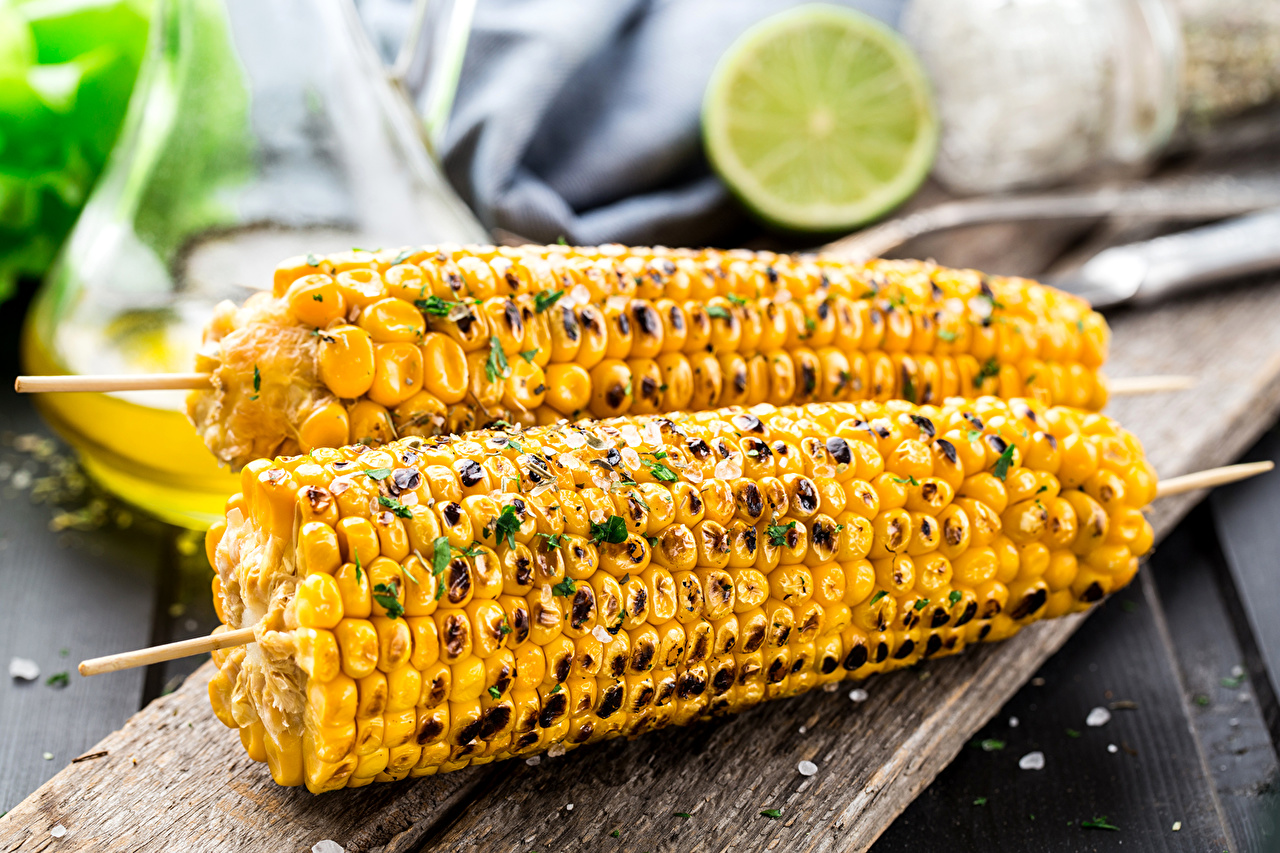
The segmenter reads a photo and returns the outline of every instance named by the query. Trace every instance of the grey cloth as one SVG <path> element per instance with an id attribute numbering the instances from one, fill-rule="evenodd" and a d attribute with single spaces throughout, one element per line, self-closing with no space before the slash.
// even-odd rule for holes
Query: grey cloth
<path id="1" fill-rule="evenodd" d="M 720 56 L 750 26 L 770 15 L 799 4 L 794 0 L 479 0 L 458 93 L 442 151 L 446 176 L 486 226 L 542 242 L 603 243 L 698 245 L 712 242 L 741 225 L 746 215 L 711 170 L 701 147 L 700 110 L 707 83 Z M 895 26 L 904 0 L 851 0 L 845 3 Z"/>

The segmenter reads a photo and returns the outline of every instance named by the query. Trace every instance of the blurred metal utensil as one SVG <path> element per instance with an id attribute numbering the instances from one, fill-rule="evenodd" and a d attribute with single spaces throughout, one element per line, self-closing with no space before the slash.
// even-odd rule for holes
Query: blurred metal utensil
<path id="1" fill-rule="evenodd" d="M 1279 207 L 1208 226 L 1136 243 L 1109 248 L 1097 254 L 1075 271 L 1049 283 L 1087 299 L 1097 309 L 1124 303 L 1149 302 L 1208 283 L 1280 267 L 1280 211 Z"/>
<path id="2" fill-rule="evenodd" d="M 1230 175 L 1208 176 L 1079 191 L 965 199 L 944 203 L 865 229 L 822 247 L 822 251 L 861 260 L 877 257 L 914 238 L 935 232 L 962 227 L 1002 222 L 1119 216 L 1150 219 L 1191 221 L 1217 219 L 1280 206 L 1280 177 L 1273 173 L 1253 175 Z"/>

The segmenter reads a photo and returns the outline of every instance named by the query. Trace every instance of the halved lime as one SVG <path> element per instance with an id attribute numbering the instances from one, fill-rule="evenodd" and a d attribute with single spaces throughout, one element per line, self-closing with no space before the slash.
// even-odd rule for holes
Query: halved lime
<path id="1" fill-rule="evenodd" d="M 742 201 L 764 219 L 792 230 L 817 231 L 848 229 L 881 216 L 911 194 L 929 173 L 939 132 L 926 75 L 908 46 L 894 31 L 864 14 L 837 6 L 814 4 L 801 6 L 762 21 L 743 34 L 717 63 L 703 101 L 702 128 L 707 151 L 715 169 Z"/>

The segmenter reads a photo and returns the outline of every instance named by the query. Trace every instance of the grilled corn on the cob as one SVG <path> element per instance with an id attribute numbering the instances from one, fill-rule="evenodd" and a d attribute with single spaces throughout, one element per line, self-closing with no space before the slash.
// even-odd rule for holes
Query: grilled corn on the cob
<path id="1" fill-rule="evenodd" d="M 1076 297 L 1024 280 L 999 278 L 917 262 L 875 261 L 862 266 L 825 258 L 746 252 L 528 246 L 350 254 L 285 262 L 276 272 L 274 293 L 254 296 L 240 309 L 225 302 L 208 330 L 198 369 L 213 373 L 213 388 L 192 393 L 188 411 L 209 448 L 236 467 L 258 458 L 356 442 L 380 444 L 401 436 L 457 433 L 500 420 L 527 426 L 556 420 L 707 409 L 721 406 L 874 399 L 937 403 L 950 396 L 1028 396 L 1046 403 L 1100 409 L 1107 395 L 1097 372 L 1106 355 L 1108 331 L 1103 318 Z"/>
<path id="2" fill-rule="evenodd" d="M 230 627 L 257 625 L 257 643 L 213 655 L 220 670 L 208 688 L 215 711 L 280 783 L 322 791 L 429 774 L 684 723 L 842 679 L 895 669 L 981 641 L 1007 638 L 1029 622 L 1082 609 L 1130 581 L 1154 534 L 1140 511 L 1155 494 L 1156 478 L 1136 439 L 1099 414 L 987 397 L 940 407 L 871 402 L 724 409 L 696 414 L 621 418 L 604 423 L 484 430 L 459 437 L 402 439 L 379 449 L 349 447 L 251 463 L 242 471 L 243 489 L 207 538 L 218 615 Z"/>

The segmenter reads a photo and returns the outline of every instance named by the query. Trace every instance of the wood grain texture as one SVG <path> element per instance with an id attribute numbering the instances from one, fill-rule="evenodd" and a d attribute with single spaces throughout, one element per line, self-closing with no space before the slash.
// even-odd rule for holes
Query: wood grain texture
<path id="1" fill-rule="evenodd" d="M 109 839 L 122 849 L 206 850 L 215 840 L 234 850 L 301 850 L 323 837 L 333 838 L 352 850 L 464 849 L 476 845 L 487 851 L 595 849 L 619 829 L 618 850 L 860 850 L 865 849 L 1082 622 L 1077 618 L 1038 625 L 1008 642 L 928 664 L 922 669 L 869 681 L 870 701 L 855 706 L 843 690 L 762 706 L 738 718 L 585 749 L 533 766 L 509 762 L 415 782 L 316 797 L 274 787 L 264 768 L 247 761 L 234 737 L 213 720 L 203 693 L 207 667 L 173 696 L 161 698 L 100 745 L 108 757 L 70 766 L 0 821 L 0 851 L 40 850 L 57 821 L 69 828 L 61 849 L 98 849 Z M 1280 403 L 1280 291 L 1259 287 L 1229 291 L 1115 319 L 1115 374 L 1197 372 L 1206 379 L 1196 391 L 1118 401 L 1113 410 L 1144 440 L 1158 469 L 1167 476 L 1228 462 L 1270 424 Z M 1158 532 L 1167 532 L 1201 494 L 1161 501 L 1151 516 Z M 795 769 L 802 758 L 819 764 L 819 774 L 806 780 Z M 759 816 L 765 807 L 783 810 L 778 821 Z"/>

